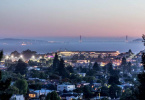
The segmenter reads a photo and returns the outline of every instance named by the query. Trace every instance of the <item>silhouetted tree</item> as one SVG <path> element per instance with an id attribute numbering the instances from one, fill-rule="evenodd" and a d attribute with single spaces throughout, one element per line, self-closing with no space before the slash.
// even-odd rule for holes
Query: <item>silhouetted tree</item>
<path id="1" fill-rule="evenodd" d="M 121 98 L 120 96 L 120 100 L 137 100 L 137 99 L 133 93 L 134 92 L 130 89 L 128 87 L 125 91 L 124 93 L 123 91 Z"/>
<path id="2" fill-rule="evenodd" d="M 12 55 L 15 57 L 19 57 L 20 55 L 20 53 L 19 52 L 15 50 L 16 51 L 11 52 L 11 56 Z"/>
<path id="3" fill-rule="evenodd" d="M 95 62 L 93 66 L 93 70 L 98 71 L 102 70 L 101 69 L 97 62 Z"/>
<path id="4" fill-rule="evenodd" d="M 66 69 L 71 73 L 74 73 L 74 70 L 72 66 L 68 66 Z"/>
<path id="5" fill-rule="evenodd" d="M 54 91 L 52 92 L 47 94 L 46 98 L 44 99 L 47 100 L 60 100 L 60 98 L 58 94 Z"/>
<path id="6" fill-rule="evenodd" d="M 108 63 L 107 66 L 108 72 L 111 76 L 112 75 L 114 71 L 113 68 L 112 63 Z"/>
<path id="7" fill-rule="evenodd" d="M 119 79 L 119 77 L 117 76 L 110 76 L 109 81 L 108 79 L 108 84 L 113 85 L 114 84 L 119 85 L 120 84 Z"/>
<path id="8" fill-rule="evenodd" d="M 143 53 L 142 56 L 142 60 L 143 68 L 144 68 L 142 73 L 138 74 L 138 80 L 140 84 L 138 87 L 139 92 L 138 96 L 137 96 L 139 100 L 144 100 L 145 96 L 145 71 L 144 73 L 145 67 L 145 53 Z"/>
<path id="9" fill-rule="evenodd" d="M 20 59 L 19 58 L 17 65 L 15 67 L 15 73 L 21 73 L 19 74 L 23 75 L 27 73 L 27 64 Z"/>
<path id="10" fill-rule="evenodd" d="M 84 86 L 82 90 L 83 90 L 83 95 L 84 93 L 85 98 L 91 98 L 92 94 L 91 90 L 89 86 Z"/>
<path id="11" fill-rule="evenodd" d="M 57 53 L 55 53 L 55 56 L 53 60 L 53 66 L 52 66 L 55 71 L 56 67 L 57 69 L 59 65 L 59 61 Z"/>
<path id="12" fill-rule="evenodd" d="M 127 62 L 125 56 L 124 58 L 123 56 L 121 65 L 123 70 L 123 75 L 126 69 Z"/>
<path id="13" fill-rule="evenodd" d="M 33 61 L 34 60 L 29 60 L 28 63 L 30 66 L 37 66 L 38 65 L 37 62 Z"/>
<path id="14" fill-rule="evenodd" d="M 57 69 L 57 72 L 58 70 L 60 77 L 61 75 L 63 79 L 64 78 L 69 77 L 69 73 L 67 71 L 65 67 L 64 60 L 62 58 L 59 63 L 59 65 Z"/>
<path id="15" fill-rule="evenodd" d="M 35 56 L 37 52 L 36 51 L 32 51 L 28 49 L 24 51 L 22 51 L 22 55 L 23 55 L 25 59 L 29 60 L 33 55 Z"/>
<path id="16" fill-rule="evenodd" d="M 109 96 L 109 88 L 105 86 L 104 85 L 101 89 L 101 95 L 104 96 Z"/>
<path id="17" fill-rule="evenodd" d="M 121 94 L 121 88 L 114 84 L 115 85 L 111 85 L 111 87 L 109 89 L 109 96 L 112 98 L 110 99 L 118 98 Z"/>
<path id="18" fill-rule="evenodd" d="M 127 69 L 130 74 L 131 72 L 131 62 L 128 62 Z"/>
<path id="19" fill-rule="evenodd" d="M 0 70 L 0 100 L 9 100 L 12 95 L 12 94 L 7 93 L 6 91 L 9 87 L 11 82 L 11 78 L 9 78 L 4 81 L 2 79 L 2 73 Z M 3 55 L 3 51 L 0 51 L 0 61 L 2 59 Z"/>

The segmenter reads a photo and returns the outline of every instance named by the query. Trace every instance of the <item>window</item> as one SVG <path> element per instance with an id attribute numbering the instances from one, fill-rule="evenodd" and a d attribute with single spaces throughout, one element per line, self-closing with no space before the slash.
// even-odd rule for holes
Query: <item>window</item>
<path id="1" fill-rule="evenodd" d="M 29 94 L 29 97 L 32 98 L 36 97 L 36 94 Z"/>

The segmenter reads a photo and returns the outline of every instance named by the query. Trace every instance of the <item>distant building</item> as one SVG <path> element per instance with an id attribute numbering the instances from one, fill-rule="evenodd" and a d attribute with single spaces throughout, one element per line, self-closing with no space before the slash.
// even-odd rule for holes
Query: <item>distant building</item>
<path id="1" fill-rule="evenodd" d="M 42 95 L 47 95 L 47 94 L 52 92 L 52 90 L 48 90 L 40 89 L 42 90 L 37 90 L 29 92 L 29 98 L 38 98 Z"/>
<path id="2" fill-rule="evenodd" d="M 65 90 L 68 91 L 73 91 L 75 89 L 75 85 L 57 85 L 57 91 L 61 91 Z"/>
<path id="3" fill-rule="evenodd" d="M 118 51 L 61 51 L 57 53 L 59 54 L 58 55 L 64 58 L 67 57 L 65 58 L 73 57 L 75 55 L 82 55 L 86 57 L 84 58 L 90 58 L 88 57 L 93 58 L 103 57 L 102 58 L 104 57 L 117 56 L 121 53 Z"/>

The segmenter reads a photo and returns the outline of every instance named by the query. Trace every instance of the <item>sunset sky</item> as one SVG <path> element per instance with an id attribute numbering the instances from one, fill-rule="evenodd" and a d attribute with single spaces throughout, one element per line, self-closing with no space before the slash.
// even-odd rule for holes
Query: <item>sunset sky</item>
<path id="1" fill-rule="evenodd" d="M 0 0 L 0 33 L 1 37 L 40 37 L 64 37 L 62 36 L 76 37 L 80 35 L 87 37 L 122 37 L 126 35 L 130 36 L 131 37 L 141 37 L 142 34 L 145 34 L 145 0 Z"/>

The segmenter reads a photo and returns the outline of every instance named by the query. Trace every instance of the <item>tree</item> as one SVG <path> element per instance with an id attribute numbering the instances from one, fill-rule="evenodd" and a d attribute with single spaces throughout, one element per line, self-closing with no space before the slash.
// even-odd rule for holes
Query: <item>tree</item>
<path id="1" fill-rule="evenodd" d="M 108 79 L 108 84 L 112 85 L 115 84 L 117 85 L 120 84 L 119 79 L 119 77 L 117 76 L 110 76 L 109 81 Z"/>
<path id="2" fill-rule="evenodd" d="M 101 86 L 101 95 L 104 96 L 109 96 L 109 90 L 107 86 L 103 86 L 102 88 Z"/>
<path id="3" fill-rule="evenodd" d="M 24 79 L 20 79 L 18 80 L 14 83 L 14 87 L 15 86 L 19 89 L 19 93 L 22 94 L 26 94 L 28 89 L 28 84 L 26 80 Z"/>
<path id="4" fill-rule="evenodd" d="M 88 76 L 94 76 L 96 72 L 92 69 L 89 69 L 86 74 Z"/>
<path id="5" fill-rule="evenodd" d="M 107 65 L 108 73 L 110 73 L 110 75 L 112 75 L 114 71 L 113 68 L 112 63 L 108 63 Z"/>
<path id="6" fill-rule="evenodd" d="M 144 100 L 145 96 L 145 71 L 144 73 L 145 67 L 145 53 L 143 53 L 142 56 L 142 60 L 143 68 L 144 68 L 142 73 L 138 74 L 138 80 L 140 84 L 138 87 L 138 89 L 139 95 L 138 93 L 137 98 L 140 100 Z"/>
<path id="7" fill-rule="evenodd" d="M 19 58 L 17 65 L 15 67 L 15 73 L 21 73 L 19 74 L 23 75 L 27 73 L 27 64 L 20 59 Z"/>
<path id="8" fill-rule="evenodd" d="M 127 62 L 125 56 L 124 58 L 123 56 L 121 65 L 123 70 L 123 75 L 126 69 Z"/>
<path id="9" fill-rule="evenodd" d="M 131 62 L 129 62 L 127 66 L 128 72 L 131 73 Z"/>
<path id="10" fill-rule="evenodd" d="M 91 76 L 87 76 L 83 78 L 84 80 L 85 81 L 91 83 L 95 80 L 95 77 Z"/>
<path id="11" fill-rule="evenodd" d="M 120 96 L 120 100 L 136 100 L 135 96 L 133 95 L 132 90 L 131 91 L 128 87 L 125 91 L 124 93 L 123 91 L 121 98 Z"/>
<path id="12" fill-rule="evenodd" d="M 16 51 L 11 52 L 11 55 L 15 57 L 19 57 L 20 55 L 20 53 L 19 52 L 15 50 Z"/>
<path id="13" fill-rule="evenodd" d="M 6 93 L 15 94 L 19 94 L 19 89 L 18 88 L 14 86 L 10 86 L 6 91 L 8 92 Z"/>
<path id="14" fill-rule="evenodd" d="M 0 71 L 0 100 L 9 100 L 12 94 L 7 93 L 6 91 L 9 87 L 11 82 L 11 78 L 7 78 L 4 82 L 2 79 L 2 71 Z M 2 59 L 3 55 L 3 51 L 0 51 L 0 61 Z"/>
<path id="15" fill-rule="evenodd" d="M 72 66 L 68 66 L 66 69 L 71 73 L 74 73 L 74 70 Z"/>
<path id="16" fill-rule="evenodd" d="M 65 67 L 64 60 L 62 58 L 59 63 L 59 65 L 57 69 L 59 75 L 63 77 L 61 78 L 65 78 L 69 77 L 69 73 L 67 71 Z"/>
<path id="17" fill-rule="evenodd" d="M 42 85 L 38 83 L 36 84 L 31 84 L 29 85 L 29 89 L 40 90 L 42 87 Z"/>
<path id="18" fill-rule="evenodd" d="M 120 96 L 121 92 L 121 88 L 114 84 L 115 85 L 111 85 L 111 87 L 109 89 L 109 96 L 112 98 L 110 99 L 118 98 Z"/>
<path id="19" fill-rule="evenodd" d="M 93 66 L 93 70 L 98 71 L 102 70 L 101 69 L 97 62 L 95 62 Z"/>
<path id="20" fill-rule="evenodd" d="M 30 74 L 32 78 L 39 78 L 40 76 L 39 71 L 37 70 L 32 69 L 34 70 L 30 70 Z"/>
<path id="21" fill-rule="evenodd" d="M 30 66 L 37 66 L 38 65 L 37 62 L 33 61 L 34 60 L 29 60 L 28 63 Z"/>
<path id="22" fill-rule="evenodd" d="M 60 98 L 58 94 L 57 95 L 56 91 L 54 91 L 52 92 L 47 94 L 46 98 L 44 99 L 47 100 L 60 100 Z"/>
<path id="23" fill-rule="evenodd" d="M 28 49 L 24 51 L 22 51 L 22 55 L 24 55 L 24 58 L 28 60 L 34 55 L 36 55 L 37 52 L 36 51 L 32 51 Z"/>
<path id="24" fill-rule="evenodd" d="M 52 65 L 53 69 L 54 71 L 57 67 L 58 69 L 59 63 L 59 61 L 57 53 L 55 53 L 55 56 L 53 60 L 53 67 Z"/>
<path id="25" fill-rule="evenodd" d="M 38 78 L 42 79 L 46 79 L 47 77 L 47 75 L 43 72 L 38 73 L 41 75 L 39 75 L 40 77 Z"/>
<path id="26" fill-rule="evenodd" d="M 83 90 L 83 95 L 84 93 L 85 98 L 91 98 L 92 95 L 91 90 L 89 86 L 84 86 L 82 90 Z"/>

